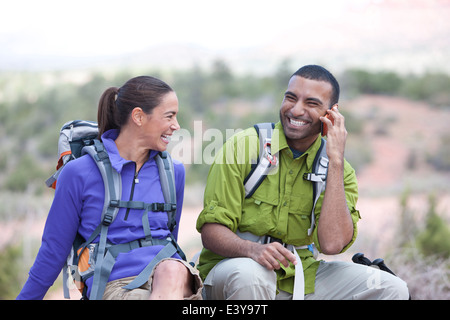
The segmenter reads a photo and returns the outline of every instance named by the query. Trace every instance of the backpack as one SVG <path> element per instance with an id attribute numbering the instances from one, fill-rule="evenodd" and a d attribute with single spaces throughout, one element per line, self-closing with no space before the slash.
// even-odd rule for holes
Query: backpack
<path id="1" fill-rule="evenodd" d="M 271 154 L 271 140 L 275 124 L 273 123 L 259 123 L 254 125 L 259 138 L 259 153 L 256 165 L 253 165 L 250 172 L 244 181 L 244 186 L 246 194 L 246 198 L 249 198 L 261 184 L 267 175 L 277 168 L 278 164 L 278 154 Z M 303 178 L 312 182 L 313 184 L 313 206 L 311 216 L 311 225 L 308 231 L 308 236 L 311 235 L 315 225 L 315 214 L 314 212 L 316 204 L 322 192 L 325 191 L 328 166 L 329 161 L 326 151 L 326 141 L 323 137 L 321 140 L 321 145 L 315 157 L 313 164 L 313 172 L 304 174 Z"/>
<path id="2" fill-rule="evenodd" d="M 143 219 L 145 238 L 126 243 L 113 245 L 107 242 L 107 234 L 109 225 L 113 222 L 120 208 L 138 209 L 143 210 L 143 217 L 148 215 L 148 211 L 156 211 L 168 212 L 168 228 L 172 232 L 176 225 L 176 196 L 173 164 L 169 153 L 164 151 L 155 156 L 160 178 L 165 203 L 148 203 L 137 201 L 121 201 L 121 175 L 113 169 L 108 155 L 101 141 L 97 139 L 98 135 L 98 127 L 96 122 L 80 120 L 66 122 L 61 128 L 58 146 L 59 157 L 55 173 L 46 182 L 47 187 L 55 188 L 59 174 L 68 162 L 81 156 L 87 154 L 93 158 L 102 176 L 105 188 L 105 199 L 101 218 L 101 222 L 92 234 L 87 240 L 78 235 L 73 243 L 72 249 L 63 270 L 63 279 L 64 297 L 69 299 L 69 284 L 74 282 L 82 294 L 84 299 L 86 299 L 87 288 L 84 284 L 88 278 L 93 277 L 90 299 L 101 300 L 109 277 L 118 253 L 127 252 L 139 247 L 157 245 L 165 246 L 135 279 L 123 288 L 131 290 L 138 287 L 147 281 L 154 266 L 161 260 L 177 253 L 185 260 L 185 256 L 172 234 L 166 239 L 152 238 L 148 219 Z M 99 234 L 100 238 L 99 243 L 92 243 Z"/>

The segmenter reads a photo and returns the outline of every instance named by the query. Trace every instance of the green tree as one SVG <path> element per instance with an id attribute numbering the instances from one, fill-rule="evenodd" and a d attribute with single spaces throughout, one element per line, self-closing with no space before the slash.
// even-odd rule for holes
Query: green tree
<path id="1" fill-rule="evenodd" d="M 0 252 L 0 299 L 4 300 L 9 299 L 14 299 L 17 295 L 20 289 L 20 283 L 22 283 L 23 275 L 22 276 L 23 269 L 20 265 L 21 258 L 22 254 L 22 250 L 20 246 L 8 246 L 1 251 Z"/>
<path id="2" fill-rule="evenodd" d="M 417 237 L 417 245 L 425 256 L 438 256 L 446 259 L 450 257 L 450 229 L 447 224 L 440 215 L 436 212 L 436 197 L 433 195 L 429 195 L 429 209 L 427 215 L 424 229 Z"/>

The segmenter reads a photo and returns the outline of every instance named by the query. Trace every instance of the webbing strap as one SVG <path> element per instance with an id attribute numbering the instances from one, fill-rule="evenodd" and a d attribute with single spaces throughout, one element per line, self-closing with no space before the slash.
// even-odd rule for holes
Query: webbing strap
<path id="1" fill-rule="evenodd" d="M 103 296 L 104 291 L 109 275 L 105 274 L 104 270 L 107 268 L 103 264 L 105 259 L 105 255 L 107 235 L 108 226 L 103 224 L 101 226 L 100 238 L 98 250 L 96 263 L 96 267 L 94 271 L 94 275 L 92 289 L 90 296 L 90 299 L 95 300 L 101 300 Z"/>
<path id="2" fill-rule="evenodd" d="M 114 220 L 118 212 L 119 208 L 110 205 L 115 201 L 119 201 L 122 191 L 121 178 L 118 172 L 113 169 L 108 155 L 102 143 L 98 140 L 94 140 L 94 145 L 84 147 L 82 151 L 84 153 L 88 153 L 95 161 L 101 174 L 105 189 L 105 193 L 104 206 L 102 214 L 102 223 L 109 224 Z"/>
<path id="3" fill-rule="evenodd" d="M 144 210 L 156 212 L 165 212 L 172 211 L 176 210 L 176 204 L 170 203 L 149 203 L 138 201 L 127 201 L 117 200 L 113 201 L 114 200 L 110 201 L 110 206 L 116 208 L 127 208 L 131 209 Z"/>
<path id="4" fill-rule="evenodd" d="M 129 243 L 113 245 L 106 245 L 107 249 L 104 259 L 99 264 L 99 260 L 97 260 L 97 266 L 94 271 L 94 281 L 92 287 L 92 291 L 90 295 L 90 300 L 101 300 L 103 296 L 110 275 L 115 263 L 118 254 L 124 252 L 128 252 L 134 249 L 141 247 L 156 245 L 163 245 L 167 246 L 172 243 L 172 239 L 169 238 L 165 239 L 159 239 L 155 238 L 150 240 L 137 240 L 129 242 Z M 97 274 L 97 278 L 95 278 L 96 272 Z M 153 259 L 157 258 L 158 254 L 157 256 Z M 99 258 L 101 256 L 96 256 Z"/>
<path id="5" fill-rule="evenodd" d="M 266 157 L 262 157 L 264 158 L 261 158 L 257 166 L 254 170 L 252 174 L 245 183 L 244 185 L 246 196 L 246 198 L 250 197 L 259 186 L 265 178 L 269 172 L 273 169 L 270 162 L 269 161 Z"/>
<path id="6" fill-rule="evenodd" d="M 148 208 L 143 212 L 142 217 L 142 222 L 144 233 L 146 239 L 151 239 L 151 232 L 148 215 Z"/>
<path id="7" fill-rule="evenodd" d="M 295 266 L 294 288 L 293 289 L 293 300 L 304 300 L 305 290 L 304 272 L 303 270 L 302 261 L 296 249 L 303 249 L 308 248 L 308 246 L 300 247 L 295 247 L 289 244 L 288 249 L 293 252 L 296 258 L 297 262 Z"/>
<path id="8" fill-rule="evenodd" d="M 151 231 L 148 216 L 148 211 L 159 212 L 168 212 L 176 209 L 176 205 L 168 203 L 148 203 L 137 201 L 122 201 L 118 200 L 116 201 L 111 201 L 110 207 L 116 208 L 120 207 L 133 209 L 144 210 L 142 214 L 142 222 L 145 236 L 147 239 L 151 239 Z M 170 216 L 169 219 L 170 221 Z"/>
<path id="9" fill-rule="evenodd" d="M 327 156 L 326 149 L 326 140 L 322 138 L 320 147 L 315 158 L 313 165 L 313 170 L 316 172 L 310 173 L 305 173 L 303 177 L 306 180 L 310 180 L 313 184 L 313 206 L 311 214 L 311 224 L 308 230 L 308 236 L 311 236 L 315 226 L 315 209 L 317 202 L 320 197 L 321 193 L 325 190 L 326 186 L 326 181 L 329 161 Z"/>
<path id="10" fill-rule="evenodd" d="M 156 155 L 155 158 L 159 172 L 159 176 L 165 203 L 173 205 L 167 210 L 163 210 L 168 213 L 168 227 L 171 232 L 174 229 L 176 224 L 176 193 L 175 180 L 172 159 L 167 151 L 163 151 Z"/>
<path id="11" fill-rule="evenodd" d="M 66 263 L 63 268 L 63 294 L 65 299 L 70 299 L 70 294 L 68 284 L 69 276 L 68 271 L 69 273 L 69 269 L 67 263 Z"/>
<path id="12" fill-rule="evenodd" d="M 273 132 L 274 124 L 272 123 L 259 123 L 254 126 L 258 134 L 259 140 L 259 150 L 258 161 L 257 166 L 253 168 L 244 181 L 245 197 L 247 198 L 251 197 L 256 190 L 271 171 L 276 169 L 278 164 L 276 161 L 278 154 L 272 155 L 270 145 L 271 147 L 272 130 Z"/>
<path id="13" fill-rule="evenodd" d="M 139 287 L 149 280 L 150 275 L 153 269 L 159 261 L 163 260 L 162 259 L 171 257 L 177 252 L 177 248 L 170 242 L 161 250 L 158 253 L 152 260 L 136 278 L 130 283 L 122 288 L 129 290 L 131 290 Z"/>
<path id="14" fill-rule="evenodd" d="M 312 243 L 311 245 L 298 246 L 290 245 L 285 245 L 287 249 L 294 253 L 297 263 L 295 266 L 294 289 L 293 294 L 293 300 L 304 300 L 304 294 L 305 290 L 304 288 L 305 284 L 304 277 L 304 273 L 301 259 L 298 254 L 297 250 L 302 249 L 307 249 L 315 255 Z M 242 232 L 237 230 L 236 234 L 242 239 L 263 244 L 270 242 L 272 243 L 274 238 L 266 236 L 257 236 L 250 232 Z"/>
<path id="15" fill-rule="evenodd" d="M 128 243 L 115 245 L 112 246 L 107 243 L 107 233 L 109 224 L 100 224 L 85 243 L 83 247 L 92 242 L 99 233 L 100 235 L 100 240 L 98 246 L 96 265 L 90 298 L 92 300 L 101 300 L 118 253 L 123 252 L 128 252 L 133 249 L 144 246 L 157 245 L 165 245 L 166 247 L 171 244 L 171 246 L 175 251 L 169 256 L 171 256 L 176 252 L 178 248 L 172 244 L 173 239 L 159 239 L 151 237 L 151 233 L 148 216 L 148 211 L 166 211 L 166 204 L 153 203 L 151 204 L 135 201 L 111 201 L 110 208 L 114 208 L 123 207 L 135 209 L 144 209 L 142 216 L 142 222 L 145 236 L 145 240 L 136 240 Z M 162 253 L 165 254 L 167 250 Z"/>
<path id="16" fill-rule="evenodd" d="M 118 212 L 119 208 L 110 205 L 116 201 L 119 201 L 121 194 L 121 178 L 117 171 L 113 169 L 107 153 L 102 143 L 98 140 L 94 140 L 94 146 L 88 146 L 83 148 L 83 152 L 89 153 L 96 162 L 103 179 L 105 190 L 105 198 L 101 224 L 97 228 L 86 243 L 88 244 L 93 241 L 94 235 L 98 232 L 100 233 L 100 237 L 96 261 L 96 266 L 94 273 L 93 283 L 90 298 L 94 300 L 101 300 L 109 275 L 104 269 L 108 269 L 109 257 L 105 259 L 107 242 L 107 234 L 109 225 L 111 224 Z M 105 266 L 103 265 L 106 260 Z"/>

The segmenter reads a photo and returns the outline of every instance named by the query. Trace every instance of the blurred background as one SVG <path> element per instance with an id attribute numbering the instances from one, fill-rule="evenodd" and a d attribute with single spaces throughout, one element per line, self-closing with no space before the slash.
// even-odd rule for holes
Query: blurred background
<path id="1" fill-rule="evenodd" d="M 121 85 L 129 78 L 140 75 L 155 75 L 170 84 L 177 93 L 180 103 L 179 121 L 182 127 L 192 131 L 194 121 L 202 121 L 202 129 L 216 128 L 222 130 L 248 127 L 259 121 L 278 121 L 278 111 L 290 75 L 305 64 L 321 64 L 332 72 L 341 84 L 340 110 L 345 116 L 348 135 L 346 157 L 356 170 L 360 188 L 358 207 L 362 218 L 357 241 L 347 252 L 333 257 L 321 256 L 325 260 L 336 259 L 350 261 L 353 253 L 362 252 L 370 259 L 383 258 L 388 266 L 408 283 L 413 299 L 450 299 L 450 128 L 450 0 L 403 0 L 231 1 L 222 2 L 201 0 L 179 1 L 99 0 L 93 1 L 17 0 L 2 4 L 0 18 L 0 299 L 14 299 L 22 287 L 39 248 L 43 227 L 54 193 L 43 183 L 53 172 L 57 159 L 57 141 L 61 125 L 71 119 L 96 120 L 97 101 L 106 88 Z M 179 241 L 190 258 L 201 248 L 200 236 L 195 229 L 196 218 L 202 208 L 203 190 L 209 168 L 207 164 L 186 164 L 187 180 L 184 208 Z M 61 299 L 61 281 L 57 280 L 47 295 L 46 299 Z"/>

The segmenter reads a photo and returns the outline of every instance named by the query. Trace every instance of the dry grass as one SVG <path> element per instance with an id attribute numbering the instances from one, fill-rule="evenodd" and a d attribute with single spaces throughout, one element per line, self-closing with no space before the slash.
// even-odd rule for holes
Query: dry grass
<path id="1" fill-rule="evenodd" d="M 450 259 L 444 259 L 437 257 L 424 257 L 419 253 L 417 249 L 413 249 L 403 250 L 392 255 L 389 259 L 389 266 L 402 279 L 407 282 L 410 293 L 413 300 L 450 300 Z"/>

